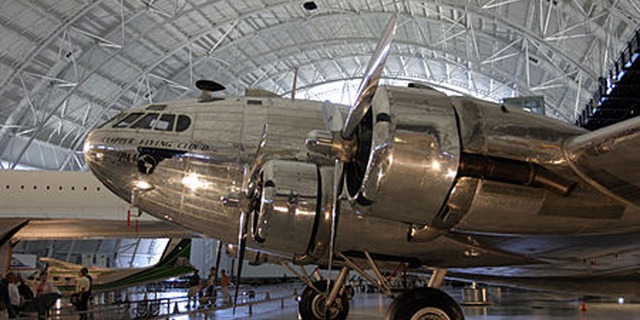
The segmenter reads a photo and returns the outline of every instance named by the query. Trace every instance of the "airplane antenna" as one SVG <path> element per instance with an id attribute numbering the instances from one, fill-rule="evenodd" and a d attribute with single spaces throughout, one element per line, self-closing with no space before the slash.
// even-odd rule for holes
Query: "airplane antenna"
<path id="1" fill-rule="evenodd" d="M 200 97 L 200 101 L 209 101 L 213 99 L 212 94 L 214 92 L 222 91 L 227 88 L 221 84 L 214 81 L 201 79 L 202 80 L 197 80 L 195 84 L 198 89 L 200 89 L 202 93 Z"/>
<path id="2" fill-rule="evenodd" d="M 299 68 L 297 67 L 295 67 L 294 72 L 294 76 L 293 80 L 291 97 L 292 101 L 295 101 L 295 97 L 296 91 L 298 74 Z"/>

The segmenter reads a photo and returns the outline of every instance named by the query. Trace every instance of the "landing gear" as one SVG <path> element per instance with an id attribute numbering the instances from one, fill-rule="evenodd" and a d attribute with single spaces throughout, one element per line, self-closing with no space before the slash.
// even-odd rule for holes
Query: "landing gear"
<path id="1" fill-rule="evenodd" d="M 456 302 L 444 292 L 434 288 L 425 287 L 413 289 L 406 291 L 396 298 L 388 309 L 386 320 L 464 320 L 464 316 L 462 311 Z"/>
<path id="2" fill-rule="evenodd" d="M 306 287 L 301 296 L 298 308 L 301 319 L 306 320 L 322 320 L 326 319 L 335 320 L 345 320 L 349 311 L 349 301 L 345 289 L 341 289 L 334 301 L 329 308 L 328 313 L 329 317 L 326 317 L 326 314 L 327 280 L 321 280 L 313 283 L 315 289 L 308 286 Z"/>

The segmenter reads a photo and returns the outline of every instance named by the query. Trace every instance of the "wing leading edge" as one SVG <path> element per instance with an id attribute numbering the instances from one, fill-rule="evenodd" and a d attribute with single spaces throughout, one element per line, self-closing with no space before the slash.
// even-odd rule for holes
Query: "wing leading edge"
<path id="1" fill-rule="evenodd" d="M 564 151 L 569 164 L 578 175 L 600 191 L 630 206 L 636 207 L 640 206 L 640 171 L 636 170 L 638 163 L 638 154 L 640 154 L 640 118 L 633 118 L 612 126 L 578 136 L 567 141 Z"/>

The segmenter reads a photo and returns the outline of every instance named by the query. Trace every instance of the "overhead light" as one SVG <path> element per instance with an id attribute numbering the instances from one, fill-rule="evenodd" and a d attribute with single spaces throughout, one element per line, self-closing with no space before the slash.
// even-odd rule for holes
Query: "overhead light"
<path id="1" fill-rule="evenodd" d="M 142 190 L 148 190 L 152 188 L 153 186 L 149 183 L 147 181 L 141 180 L 136 180 L 134 183 L 134 185 L 137 189 Z"/>

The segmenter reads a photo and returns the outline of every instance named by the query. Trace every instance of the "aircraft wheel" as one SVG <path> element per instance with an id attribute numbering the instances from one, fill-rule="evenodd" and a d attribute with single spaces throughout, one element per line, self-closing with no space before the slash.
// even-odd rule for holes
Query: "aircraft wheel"
<path id="1" fill-rule="evenodd" d="M 303 320 L 322 320 L 326 319 L 325 314 L 326 288 L 327 280 L 314 281 L 314 286 L 322 293 L 319 293 L 309 287 L 306 287 L 301 296 L 298 308 L 300 317 Z M 338 296 L 330 308 L 329 312 L 331 320 L 342 320 L 346 319 L 349 311 L 349 302 L 346 294 L 342 291 Z"/>
<path id="2" fill-rule="evenodd" d="M 448 295 L 442 291 L 432 288 L 415 288 L 404 292 L 394 300 L 388 310 L 386 320 L 464 320 L 464 314 L 456 302 Z"/>

